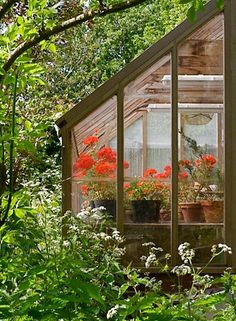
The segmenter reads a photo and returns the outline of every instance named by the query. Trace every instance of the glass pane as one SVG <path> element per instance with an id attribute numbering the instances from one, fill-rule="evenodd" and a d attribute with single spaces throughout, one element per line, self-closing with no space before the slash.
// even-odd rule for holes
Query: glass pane
<path id="1" fill-rule="evenodd" d="M 170 109 L 165 112 L 160 111 L 158 112 L 149 112 L 147 115 L 147 154 L 148 152 L 147 159 L 147 167 L 156 167 L 158 171 L 163 171 L 166 165 L 171 163 L 171 135 L 170 137 L 171 129 L 171 120 Z"/>
<path id="2" fill-rule="evenodd" d="M 117 155 L 115 146 L 110 147 L 110 143 L 116 136 L 116 97 L 107 101 L 88 116 L 72 129 L 72 189 L 72 207 L 73 211 L 78 212 L 84 206 L 98 207 L 102 206 L 106 208 L 106 213 L 112 216 L 114 221 L 116 215 L 115 211 L 116 207 L 116 165 Z"/>
<path id="3" fill-rule="evenodd" d="M 224 192 L 223 188 L 224 166 L 223 152 L 224 148 L 224 131 L 223 114 L 224 110 L 223 101 L 223 15 L 219 14 L 185 40 L 178 48 L 179 57 L 178 62 L 179 114 L 179 190 L 179 243 L 189 242 L 196 252 L 195 263 L 202 264 L 207 262 L 211 254 L 211 245 L 224 242 Z M 211 264 L 224 263 L 223 257 Z"/>
<path id="4" fill-rule="evenodd" d="M 130 164 L 133 166 L 129 166 L 126 170 L 126 175 L 129 176 L 137 176 L 141 175 L 143 166 L 142 167 L 143 157 L 143 119 L 144 118 L 140 117 L 128 126 L 125 129 L 124 135 L 125 137 L 125 147 L 126 145 L 125 154 L 125 160 Z M 117 143 L 117 139 L 113 138 L 110 143 L 111 147 L 116 149 Z"/>
<path id="5" fill-rule="evenodd" d="M 126 159 L 129 163 L 129 167 L 125 175 L 125 227 L 126 247 L 127 253 L 126 260 L 128 264 L 131 260 L 137 266 L 142 266 L 144 263 L 140 261 L 140 257 L 147 254 L 147 248 L 142 246 L 143 243 L 152 242 L 158 246 L 163 248 L 165 252 L 170 252 L 170 236 L 171 216 L 170 197 L 171 157 L 171 117 L 170 90 L 171 82 L 165 80 L 165 75 L 170 75 L 170 55 L 166 55 L 128 85 L 125 89 L 124 111 L 125 135 L 125 146 L 124 150 Z"/>

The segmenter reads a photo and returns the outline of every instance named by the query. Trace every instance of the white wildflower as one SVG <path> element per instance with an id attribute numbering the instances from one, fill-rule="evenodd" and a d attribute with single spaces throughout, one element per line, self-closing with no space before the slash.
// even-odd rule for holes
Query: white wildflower
<path id="1" fill-rule="evenodd" d="M 112 233 L 112 238 L 113 238 L 117 241 L 121 242 L 122 241 L 122 237 L 120 236 L 120 232 L 118 230 L 114 230 Z"/>
<path id="2" fill-rule="evenodd" d="M 178 251 L 182 261 L 185 263 L 187 263 L 191 261 L 192 261 L 192 260 L 195 255 L 195 250 L 190 248 L 190 244 L 187 242 L 184 243 L 180 244 L 178 248 Z"/>
<path id="3" fill-rule="evenodd" d="M 119 307 L 119 305 L 116 305 L 110 309 L 107 313 L 107 319 L 111 319 L 117 312 Z"/>
<path id="4" fill-rule="evenodd" d="M 159 252 L 163 252 L 163 249 L 160 247 L 153 247 L 150 249 L 152 252 L 156 252 L 154 251 Z"/>
<path id="5" fill-rule="evenodd" d="M 214 255 L 215 254 L 217 250 L 217 246 L 215 245 L 213 245 L 211 249 L 211 251 Z"/>
<path id="6" fill-rule="evenodd" d="M 70 242 L 68 240 L 64 240 L 63 242 L 63 246 L 68 247 L 70 246 Z"/>
<path id="7" fill-rule="evenodd" d="M 99 206 L 101 207 L 95 208 L 91 211 L 97 212 L 98 211 L 106 211 L 106 208 L 103 206 Z"/>
<path id="8" fill-rule="evenodd" d="M 102 232 L 99 234 L 101 239 L 106 241 L 111 240 L 111 236 L 103 232 Z"/>
<path id="9" fill-rule="evenodd" d="M 69 228 L 71 231 L 77 231 L 78 229 L 78 227 L 77 226 L 73 224 L 74 225 L 70 225 Z"/>
<path id="10" fill-rule="evenodd" d="M 147 247 L 151 246 L 155 246 L 155 243 L 151 242 L 145 242 L 147 243 L 143 243 L 142 246 Z"/>
<path id="11" fill-rule="evenodd" d="M 172 257 L 171 256 L 168 252 L 166 255 L 165 253 L 165 259 L 168 260 Z"/>
<path id="12" fill-rule="evenodd" d="M 146 261 L 147 257 L 143 255 L 143 256 L 140 257 L 141 262 L 142 261 Z"/>
<path id="13" fill-rule="evenodd" d="M 232 254 L 232 250 L 231 247 L 230 247 L 225 244 L 220 244 L 222 243 L 218 244 L 218 248 L 222 250 L 220 251 L 227 252 L 228 254 Z"/>
<path id="14" fill-rule="evenodd" d="M 175 266 L 172 270 L 171 272 L 176 274 L 178 276 L 186 275 L 187 274 L 191 274 L 191 268 L 187 265 L 181 264 L 183 265 L 177 266 Z"/>
<path id="15" fill-rule="evenodd" d="M 151 253 L 147 258 L 145 263 L 145 267 L 148 268 L 150 267 L 152 263 L 156 262 L 157 259 L 155 254 L 153 253 Z"/>
<path id="16" fill-rule="evenodd" d="M 119 247 L 115 248 L 113 251 L 113 254 L 114 256 L 119 258 L 120 257 L 124 255 L 126 251 L 126 249 L 124 248 L 117 248 Z"/>

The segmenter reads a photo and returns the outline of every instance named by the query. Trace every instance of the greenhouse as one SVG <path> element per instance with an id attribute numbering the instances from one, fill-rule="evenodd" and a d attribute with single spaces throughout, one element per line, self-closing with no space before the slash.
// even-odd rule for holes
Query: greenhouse
<path id="1" fill-rule="evenodd" d="M 216 9 L 215 0 L 209 2 L 194 22 L 185 21 L 147 50 L 89 96 L 69 111 L 57 121 L 63 141 L 63 211 L 70 210 L 77 212 L 85 205 L 93 207 L 103 206 L 126 239 L 126 263 L 132 262 L 134 266 L 142 267 L 141 256 L 146 253 L 142 243 L 152 242 L 163 248 L 165 252 L 171 253 L 173 266 L 178 263 L 177 248 L 182 242 L 189 242 L 196 252 L 193 263 L 200 266 L 208 262 L 213 244 L 226 243 L 236 250 L 236 212 L 236 146 L 234 140 L 236 136 L 236 19 L 236 4 L 234 0 L 226 0 L 224 10 Z M 228 266 L 236 266 L 236 258 L 222 255 L 208 267 L 208 271 L 218 273 Z"/>

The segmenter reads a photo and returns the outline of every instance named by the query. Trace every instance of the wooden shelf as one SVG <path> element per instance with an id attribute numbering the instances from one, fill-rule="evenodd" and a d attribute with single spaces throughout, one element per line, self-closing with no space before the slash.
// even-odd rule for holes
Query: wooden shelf
<path id="1" fill-rule="evenodd" d="M 158 227 L 171 227 L 171 222 L 167 222 L 149 223 L 138 223 L 126 222 L 128 223 L 124 223 L 124 227 L 131 228 L 146 228 L 151 227 L 149 228 Z M 224 223 L 217 223 L 195 222 L 191 223 L 179 222 L 178 225 L 181 226 L 187 226 L 185 227 L 192 226 L 203 226 L 205 227 L 224 226 Z"/>

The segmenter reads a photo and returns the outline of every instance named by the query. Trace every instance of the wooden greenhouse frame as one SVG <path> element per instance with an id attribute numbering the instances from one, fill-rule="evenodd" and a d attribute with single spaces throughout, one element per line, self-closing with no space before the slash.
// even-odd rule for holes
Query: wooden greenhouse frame
<path id="1" fill-rule="evenodd" d="M 71 179 L 72 175 L 72 129 L 100 106 L 112 97 L 116 97 L 116 111 L 117 115 L 116 124 L 117 148 L 117 188 L 116 209 L 118 214 L 116 218 L 117 227 L 123 234 L 124 230 L 124 190 L 123 186 L 124 180 L 123 162 L 124 158 L 124 131 L 125 127 L 124 116 L 124 110 L 125 88 L 135 79 L 147 70 L 165 55 L 170 55 L 170 71 L 171 77 L 170 81 L 171 131 L 171 148 L 172 174 L 171 179 L 172 191 L 171 195 L 172 213 L 172 219 L 170 225 L 170 246 L 172 254 L 172 264 L 176 265 L 178 261 L 177 253 L 178 239 L 178 158 L 179 146 L 178 123 L 178 108 L 179 104 L 178 91 L 178 55 L 179 45 L 195 31 L 206 24 L 221 12 L 216 7 L 215 0 L 211 0 L 206 6 L 204 12 L 199 13 L 198 18 L 192 23 L 186 20 L 129 64 L 85 99 L 71 109 L 56 122 L 59 128 L 62 139 L 62 155 L 63 189 L 62 206 L 63 212 L 72 209 L 72 201 L 71 197 L 72 189 Z M 223 82 L 224 86 L 223 97 L 224 113 L 222 114 L 223 120 L 225 145 L 222 151 L 225 165 L 224 176 L 224 209 L 225 213 L 224 223 L 225 243 L 232 247 L 233 253 L 236 252 L 236 215 L 235 211 L 236 203 L 236 144 L 234 140 L 236 136 L 236 34 L 236 0 L 226 0 L 222 12 L 224 16 L 224 23 L 223 30 Z M 227 266 L 236 267 L 236 255 L 227 256 L 223 264 L 208 267 L 208 272 L 219 273 Z"/>

